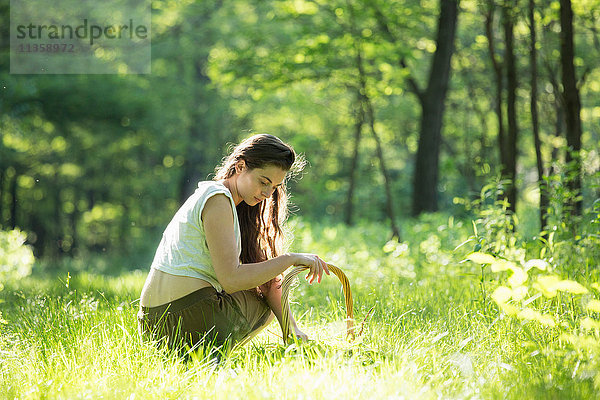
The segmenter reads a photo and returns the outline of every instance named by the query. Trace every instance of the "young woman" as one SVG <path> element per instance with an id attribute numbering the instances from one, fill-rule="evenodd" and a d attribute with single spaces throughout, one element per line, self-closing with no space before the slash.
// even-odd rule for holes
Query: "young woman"
<path id="1" fill-rule="evenodd" d="M 286 221 L 288 197 L 285 186 L 288 171 L 302 169 L 302 160 L 297 160 L 294 150 L 275 136 L 262 134 L 252 136 L 239 144 L 217 169 L 214 180 L 199 182 L 198 187 L 178 211 L 168 225 L 163 235 L 141 294 L 138 327 L 142 337 L 163 340 L 172 348 L 194 348 L 203 343 L 218 346 L 246 343 L 270 323 L 275 316 L 282 325 L 281 274 L 293 265 L 304 265 L 310 268 L 306 278 L 320 282 L 323 273 L 329 273 L 326 263 L 315 254 L 301 253 L 282 253 L 285 239 L 282 224 Z M 290 317 L 291 332 L 305 341 L 308 337 L 299 330 L 294 319 Z"/>

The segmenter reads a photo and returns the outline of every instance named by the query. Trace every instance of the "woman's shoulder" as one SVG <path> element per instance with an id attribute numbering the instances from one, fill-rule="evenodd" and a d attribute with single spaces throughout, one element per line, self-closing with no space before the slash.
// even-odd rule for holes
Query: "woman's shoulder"
<path id="1" fill-rule="evenodd" d="M 233 199 L 229 190 L 222 182 L 216 181 L 202 181 L 198 183 L 198 189 L 196 190 L 197 200 L 197 206 L 202 214 L 207 207 L 212 210 L 216 207 L 218 209 L 228 209 L 231 213 Z"/>
<path id="2" fill-rule="evenodd" d="M 224 191 L 215 191 L 211 196 L 205 196 L 201 206 L 200 205 L 199 217 L 201 221 L 206 222 L 206 217 L 210 216 L 212 221 L 218 225 L 218 221 L 237 220 L 236 216 L 235 207 L 229 193 L 226 195 Z"/>
<path id="3" fill-rule="evenodd" d="M 229 190 L 222 182 L 209 180 L 210 181 L 202 181 L 198 182 L 198 185 L 196 191 L 196 195 L 200 195 L 202 197 L 210 196 L 215 193 L 225 193 L 228 197 L 232 197 Z"/>
<path id="4" fill-rule="evenodd" d="M 225 187 L 223 183 L 221 181 L 211 180 L 205 180 L 203 181 L 199 181 L 197 185 L 198 188 L 214 188 L 212 187 L 218 188 Z"/>

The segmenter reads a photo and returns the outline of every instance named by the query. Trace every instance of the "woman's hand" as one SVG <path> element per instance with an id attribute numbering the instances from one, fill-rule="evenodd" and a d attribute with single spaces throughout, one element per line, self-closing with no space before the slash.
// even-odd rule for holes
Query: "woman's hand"
<path id="1" fill-rule="evenodd" d="M 303 342 L 308 342 L 309 339 L 307 335 L 303 332 L 296 326 L 293 326 L 291 330 L 290 335 L 287 340 L 288 340 L 288 343 L 293 343 L 294 339 L 294 337 L 299 340 Z"/>
<path id="2" fill-rule="evenodd" d="M 308 280 L 310 275 L 309 285 L 310 283 L 311 285 L 316 278 L 319 284 L 320 283 L 323 272 L 330 276 L 330 273 L 326 262 L 321 259 L 320 257 L 315 254 L 303 253 L 290 253 L 294 258 L 293 265 L 297 265 L 306 266 L 310 268 L 309 272 L 305 278 Z"/>

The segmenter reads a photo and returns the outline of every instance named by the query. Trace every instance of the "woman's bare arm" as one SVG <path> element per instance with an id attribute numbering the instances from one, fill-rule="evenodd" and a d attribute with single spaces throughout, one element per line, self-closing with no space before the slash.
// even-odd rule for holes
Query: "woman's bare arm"
<path id="1" fill-rule="evenodd" d="M 233 212 L 230 201 L 224 194 L 217 194 L 207 200 L 201 216 L 208 246 L 217 279 L 227 293 L 231 293 L 257 287 L 283 272 L 295 263 L 295 257 L 289 253 L 261 262 L 256 263 L 240 264 L 237 256 Z"/>
<path id="2" fill-rule="evenodd" d="M 268 289 L 265 285 L 261 285 L 260 288 L 263 293 L 268 304 L 273 313 L 277 319 L 281 327 L 282 333 L 284 329 L 283 327 L 282 308 L 283 310 L 281 296 L 282 298 L 282 292 L 281 281 L 273 281 Z M 290 308 L 288 303 L 288 312 L 290 328 L 292 333 L 297 334 L 298 328 L 297 324 L 291 312 Z"/>

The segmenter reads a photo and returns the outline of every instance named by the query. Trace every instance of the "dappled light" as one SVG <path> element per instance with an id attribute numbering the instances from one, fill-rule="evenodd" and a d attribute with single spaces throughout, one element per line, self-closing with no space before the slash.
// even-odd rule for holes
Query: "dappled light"
<path id="1" fill-rule="evenodd" d="M 287 0 L 55 2 L 51 8 L 37 0 L 0 0 L 0 269 L 0 398 L 89 398 L 474 399 L 593 399 L 600 391 L 600 0 L 419 0 Z M 189 310 L 186 297 L 203 290 L 218 300 L 247 291 L 253 296 L 233 301 L 222 326 L 249 333 L 220 347 L 204 339 L 185 345 L 142 335 L 145 311 L 162 307 L 169 316 L 176 303 Z M 221 185 L 215 193 L 231 196 L 235 238 L 207 197 L 197 201 L 198 182 Z M 259 134 L 273 135 L 286 145 L 274 148 L 260 143 L 238 158 L 230 176 L 217 169 L 238 143 Z M 279 268 L 284 288 L 265 287 L 267 272 Z M 319 259 L 343 273 L 319 274 Z M 252 171 L 263 171 L 270 182 L 252 181 Z M 181 335 L 181 318 L 169 333 Z M 323 279 L 307 283 L 309 270 Z M 251 301 L 262 311 L 249 315 Z"/>

